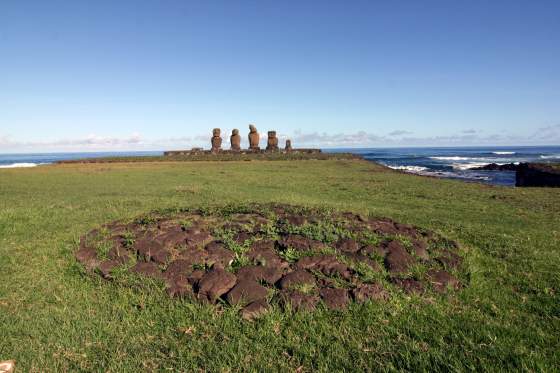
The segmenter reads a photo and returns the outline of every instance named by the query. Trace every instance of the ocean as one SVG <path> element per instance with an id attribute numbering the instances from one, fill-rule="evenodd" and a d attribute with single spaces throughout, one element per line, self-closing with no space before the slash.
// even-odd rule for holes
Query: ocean
<path id="1" fill-rule="evenodd" d="M 325 149 L 324 152 L 349 152 L 361 155 L 366 159 L 383 164 L 391 168 L 422 175 L 458 179 L 466 181 L 511 186 L 515 185 L 515 172 L 509 171 L 479 171 L 471 169 L 493 163 L 501 164 L 525 162 L 560 162 L 560 146 L 526 146 L 522 147 L 455 147 L 443 148 L 439 147 L 395 148 Z M 162 155 L 163 151 L 144 151 L 140 152 L 51 153 L 21 154 L 0 154 L 0 168 L 33 167 L 51 163 L 61 160 L 115 156 L 139 156 Z"/>
<path id="2" fill-rule="evenodd" d="M 483 171 L 472 169 L 493 163 L 501 165 L 511 163 L 517 164 L 521 162 L 560 162 L 560 146 L 534 146 L 512 147 L 496 147 L 447 147 L 395 148 L 360 149 L 338 149 L 330 151 L 349 151 L 361 155 L 366 159 L 380 163 L 394 169 L 416 174 L 446 178 L 459 179 L 464 181 L 485 183 L 497 185 L 515 186 L 515 171 Z"/>

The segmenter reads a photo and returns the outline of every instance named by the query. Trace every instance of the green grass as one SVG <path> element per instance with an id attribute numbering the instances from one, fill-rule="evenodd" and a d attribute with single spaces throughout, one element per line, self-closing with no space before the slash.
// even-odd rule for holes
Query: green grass
<path id="1" fill-rule="evenodd" d="M 219 371 L 292 371 L 301 367 L 302 371 L 405 370 L 515 370 L 554 371 L 560 364 L 560 189 L 494 187 L 392 173 L 364 161 L 336 160 L 310 161 L 116 163 L 61 165 L 0 171 L 0 359 L 16 359 L 18 371 Z M 213 307 L 168 299 L 158 282 L 129 287 L 86 275 L 72 257 L 80 235 L 104 223 L 119 219 L 131 219 L 152 209 L 181 206 L 202 206 L 271 201 L 352 211 L 386 217 L 427 228 L 460 242 L 465 249 L 470 279 L 469 286 L 450 298 L 440 297 L 428 300 L 415 297 L 398 297 L 385 303 L 353 304 L 347 312 L 281 313 L 277 309 L 256 322 L 242 322 L 232 306 L 219 312 Z"/>

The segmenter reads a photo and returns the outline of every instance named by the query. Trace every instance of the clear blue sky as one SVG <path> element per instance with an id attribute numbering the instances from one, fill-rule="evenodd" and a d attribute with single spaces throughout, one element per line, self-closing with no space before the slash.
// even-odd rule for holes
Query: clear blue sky
<path id="1" fill-rule="evenodd" d="M 50 1 L 4 0 L 0 2 L 0 151 L 35 150 L 93 150 L 111 147 L 122 149 L 156 149 L 205 144 L 213 127 L 240 128 L 245 139 L 248 123 L 255 123 L 262 133 L 271 128 L 306 145 L 337 146 L 458 145 L 497 144 L 560 144 L 560 1 L 230 1 L 142 0 Z"/>

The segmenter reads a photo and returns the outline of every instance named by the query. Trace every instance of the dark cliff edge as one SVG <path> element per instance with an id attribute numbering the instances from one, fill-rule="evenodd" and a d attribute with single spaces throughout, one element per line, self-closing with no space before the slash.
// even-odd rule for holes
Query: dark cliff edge
<path id="1" fill-rule="evenodd" d="M 516 175 L 516 186 L 521 187 L 560 187 L 560 164 L 525 163 L 522 163 L 517 166 Z"/>

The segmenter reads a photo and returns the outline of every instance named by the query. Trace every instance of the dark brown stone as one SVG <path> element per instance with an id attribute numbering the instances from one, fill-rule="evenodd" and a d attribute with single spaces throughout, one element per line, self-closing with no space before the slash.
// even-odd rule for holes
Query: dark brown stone
<path id="1" fill-rule="evenodd" d="M 200 233 L 188 234 L 187 239 L 186 237 L 186 242 L 189 247 L 201 247 L 208 243 L 212 240 L 212 236 L 207 232 L 201 231 Z M 187 233 L 189 233 L 188 230 Z"/>
<path id="2" fill-rule="evenodd" d="M 193 272 L 193 266 L 191 261 L 183 259 L 178 259 L 171 262 L 167 267 L 165 271 L 165 278 L 174 278 L 183 277 L 185 278 Z"/>
<path id="3" fill-rule="evenodd" d="M 138 257 L 146 261 L 149 261 L 154 253 L 163 249 L 163 245 L 160 242 L 152 240 L 148 238 L 144 238 L 135 242 L 134 246 L 138 253 Z"/>
<path id="4" fill-rule="evenodd" d="M 378 262 L 370 258 L 369 256 L 363 255 L 359 253 L 343 253 L 344 256 L 350 260 L 355 263 L 363 263 L 369 266 L 372 270 L 376 271 L 380 271 L 381 267 Z"/>
<path id="5" fill-rule="evenodd" d="M 273 267 L 269 267 L 261 266 L 249 265 L 251 266 L 246 266 L 239 269 L 236 275 L 239 281 L 244 280 L 249 280 L 261 282 L 262 281 L 268 284 L 273 285 L 281 278 L 283 273 L 281 269 Z"/>
<path id="6" fill-rule="evenodd" d="M 394 222 L 390 220 L 370 220 L 369 222 L 369 226 L 371 230 L 372 230 L 376 233 L 383 235 L 394 235 L 398 233 L 399 233 L 397 228 L 395 226 Z"/>
<path id="7" fill-rule="evenodd" d="M 259 300 L 249 304 L 240 311 L 241 317 L 245 320 L 251 321 L 256 319 L 268 312 L 269 308 L 268 303 L 264 300 Z"/>
<path id="8" fill-rule="evenodd" d="M 194 297 L 194 293 L 191 285 L 189 284 L 176 283 L 169 286 L 166 290 L 167 293 L 170 297 L 175 298 L 190 298 Z"/>
<path id="9" fill-rule="evenodd" d="M 245 242 L 246 241 L 252 238 L 252 236 L 246 232 L 239 232 L 239 233 L 235 235 L 234 239 L 238 244 L 243 245 Z"/>
<path id="10" fill-rule="evenodd" d="M 447 269 L 455 269 L 459 267 L 459 266 L 462 262 L 462 258 L 456 253 L 450 250 L 445 250 L 441 255 L 436 258 L 436 260 L 442 264 Z"/>
<path id="11" fill-rule="evenodd" d="M 274 249 L 269 248 L 266 243 L 266 241 L 258 241 L 264 243 L 261 245 L 253 245 L 251 250 L 246 253 L 246 256 L 253 262 L 264 266 L 282 269 L 286 269 L 289 265 L 289 264 L 277 255 Z"/>
<path id="12" fill-rule="evenodd" d="M 167 263 L 171 256 L 171 254 L 168 250 L 164 249 L 162 249 L 151 253 L 152 255 L 150 259 L 159 264 L 163 264 Z"/>
<path id="13" fill-rule="evenodd" d="M 455 290 L 459 288 L 459 282 L 456 277 L 445 271 L 441 270 L 436 270 L 432 269 L 427 272 L 426 276 L 428 280 L 431 284 L 435 291 L 440 292 L 438 293 L 443 293 L 450 289 L 455 289 Z"/>
<path id="14" fill-rule="evenodd" d="M 325 246 L 322 242 L 310 239 L 306 237 L 299 235 L 291 234 L 284 237 L 279 243 L 280 247 L 284 249 L 292 248 L 299 251 L 315 250 L 319 250 Z"/>
<path id="15" fill-rule="evenodd" d="M 234 128 L 230 137 L 231 150 L 236 151 L 240 151 L 241 147 L 240 146 L 241 138 L 239 134 L 239 130 Z"/>
<path id="16" fill-rule="evenodd" d="M 88 269 L 93 269 L 98 265 L 99 261 L 96 249 L 89 247 L 85 247 L 78 250 L 75 254 L 75 258 L 83 265 Z"/>
<path id="17" fill-rule="evenodd" d="M 180 252 L 179 257 L 188 261 L 193 265 L 203 265 L 206 263 L 208 256 L 208 252 L 204 250 L 194 247 L 187 247 L 186 249 Z"/>
<path id="18" fill-rule="evenodd" d="M 98 269 L 103 278 L 111 278 L 111 274 L 113 271 L 115 269 L 121 265 L 121 262 L 117 260 L 105 260 L 99 264 Z"/>
<path id="19" fill-rule="evenodd" d="M 424 287 L 422 283 L 420 281 L 413 279 L 408 278 L 404 279 L 398 278 L 394 278 L 390 281 L 407 293 L 412 293 L 419 294 L 423 292 L 424 291 Z"/>
<path id="20" fill-rule="evenodd" d="M 389 272 L 394 273 L 402 273 L 408 271 L 410 267 L 414 262 L 413 258 L 405 249 L 400 242 L 396 241 L 391 241 L 387 247 L 388 249 L 388 253 L 385 259 L 385 264 Z"/>
<path id="21" fill-rule="evenodd" d="M 204 248 L 208 254 L 206 261 L 207 264 L 211 266 L 216 266 L 222 268 L 224 268 L 231 264 L 234 258 L 234 254 L 230 250 L 226 249 L 224 244 L 220 242 L 214 241 L 210 243 Z"/>
<path id="22" fill-rule="evenodd" d="M 173 248 L 179 245 L 185 245 L 188 234 L 184 231 L 179 228 L 168 232 L 158 237 L 158 241 L 161 242 L 163 247 L 168 248 Z"/>
<path id="23" fill-rule="evenodd" d="M 217 268 L 205 274 L 198 282 L 198 298 L 202 300 L 206 300 L 213 303 L 220 297 L 229 291 L 236 283 L 236 276 L 222 269 Z"/>
<path id="24" fill-rule="evenodd" d="M 279 282 L 279 287 L 282 289 L 286 289 L 291 288 L 296 286 L 309 285 L 315 285 L 315 277 L 310 273 L 304 270 L 299 269 L 295 271 L 290 273 L 289 273 L 282 277 L 282 278 Z"/>
<path id="25" fill-rule="evenodd" d="M 320 290 L 321 298 L 329 309 L 337 310 L 341 310 L 346 308 L 349 302 L 348 292 L 346 289 L 332 288 L 324 288 Z"/>
<path id="26" fill-rule="evenodd" d="M 377 301 L 389 299 L 389 293 L 379 284 L 363 284 L 352 290 L 352 294 L 355 301 L 362 303 L 368 300 L 373 300 Z"/>
<path id="27" fill-rule="evenodd" d="M 427 249 L 428 245 L 425 240 L 419 239 L 415 239 L 412 241 L 414 254 L 421 259 L 426 260 L 430 259 L 429 258 L 428 252 Z"/>
<path id="28" fill-rule="evenodd" d="M 417 238 L 421 236 L 419 232 L 414 226 L 407 224 L 398 223 L 394 223 L 394 224 L 397 229 L 397 231 L 403 235 L 413 238 Z"/>
<path id="29" fill-rule="evenodd" d="M 156 264 L 152 262 L 138 262 L 135 266 L 131 268 L 131 271 L 147 277 L 156 278 L 161 278 L 162 274 L 160 270 Z"/>
<path id="30" fill-rule="evenodd" d="M 346 238 L 347 239 L 340 239 L 335 245 L 335 247 L 339 250 L 343 252 L 349 252 L 354 253 L 360 250 L 360 246 L 355 240 Z"/>
<path id="31" fill-rule="evenodd" d="M 370 245 L 365 245 L 360 249 L 359 253 L 363 255 L 369 256 L 374 255 L 379 257 L 384 258 L 386 254 L 386 249 L 385 247 Z"/>
<path id="32" fill-rule="evenodd" d="M 304 225 L 307 221 L 307 220 L 304 216 L 298 215 L 289 215 L 287 216 L 286 217 L 286 221 L 290 224 L 296 226 L 300 226 Z"/>
<path id="33" fill-rule="evenodd" d="M 197 285 L 198 283 L 206 273 L 204 270 L 198 269 L 196 270 L 194 270 L 187 278 L 188 282 L 192 285 Z"/>
<path id="34" fill-rule="evenodd" d="M 268 291 L 267 289 L 259 284 L 255 281 L 249 280 L 241 280 L 243 281 L 238 281 L 236 285 L 227 293 L 226 298 L 229 304 L 234 305 L 241 304 L 246 304 L 266 298 Z"/>
<path id="35" fill-rule="evenodd" d="M 312 311 L 316 309 L 316 306 L 319 300 L 319 296 L 316 294 L 306 294 L 296 290 L 284 290 L 280 292 L 280 303 L 285 307 L 283 308 L 290 307 L 295 311 Z"/>
<path id="36" fill-rule="evenodd" d="M 130 256 L 129 252 L 124 248 L 119 246 L 115 246 L 109 250 L 108 255 L 109 259 L 115 260 L 119 261 L 119 263 L 123 264 L 129 261 L 130 260 Z"/>

